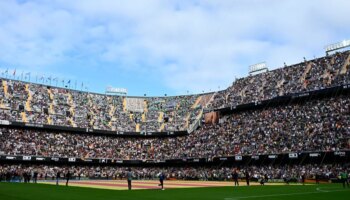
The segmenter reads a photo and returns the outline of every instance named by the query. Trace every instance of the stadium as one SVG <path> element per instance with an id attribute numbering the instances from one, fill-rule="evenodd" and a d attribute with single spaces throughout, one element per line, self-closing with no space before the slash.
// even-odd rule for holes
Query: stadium
<path id="1" fill-rule="evenodd" d="M 0 80 L 0 199 L 7 199 L 169 199 L 217 199 L 226 200 L 249 199 L 345 199 L 349 196 L 350 150 L 350 39 L 325 46 L 324 55 L 308 59 L 301 59 L 293 64 L 285 64 L 270 70 L 265 62 L 249 66 L 249 75 L 233 79 L 228 87 L 220 90 L 181 95 L 128 95 L 126 89 L 109 87 L 103 92 L 84 90 L 83 83 L 81 89 L 71 86 L 71 80 L 63 80 L 61 87 L 58 78 L 38 76 L 30 82 L 30 72 L 18 76 L 18 71 L 3 70 Z"/>

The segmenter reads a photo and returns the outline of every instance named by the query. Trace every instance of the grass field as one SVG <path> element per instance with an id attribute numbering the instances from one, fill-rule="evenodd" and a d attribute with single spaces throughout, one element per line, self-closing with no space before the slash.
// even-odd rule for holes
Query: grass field
<path id="1" fill-rule="evenodd" d="M 160 190 L 159 189 L 137 190 L 116 190 L 89 188 L 70 186 L 58 186 L 47 184 L 35 184 L 13 183 L 0 183 L 0 200 L 7 200 L 69 200 L 110 200 L 112 199 L 125 200 L 192 200 L 198 199 L 205 200 L 237 200 L 241 199 L 282 200 L 294 200 L 298 199 L 319 200 L 332 200 L 336 199 L 343 200 L 350 199 L 350 188 L 343 189 L 340 184 L 305 185 L 306 186 L 296 185 L 264 186 L 220 187 L 192 188 L 184 188 Z"/>
<path id="2" fill-rule="evenodd" d="M 71 180 L 69 183 L 70 186 L 74 186 L 94 188 L 104 189 L 121 190 L 127 190 L 128 186 L 126 180 L 80 180 L 82 181 Z M 232 186 L 232 182 L 216 181 L 183 181 L 179 180 L 179 181 L 174 180 L 172 181 L 165 181 L 165 189 L 187 188 L 210 187 L 215 187 Z M 155 180 L 132 180 L 132 189 L 159 189 L 159 181 Z M 41 181 L 40 183 L 55 185 L 57 183 L 54 181 Z M 64 185 L 66 183 L 62 180 L 60 184 Z M 241 183 L 241 185 L 245 185 L 245 183 Z M 257 184 L 256 182 L 251 184 Z"/>

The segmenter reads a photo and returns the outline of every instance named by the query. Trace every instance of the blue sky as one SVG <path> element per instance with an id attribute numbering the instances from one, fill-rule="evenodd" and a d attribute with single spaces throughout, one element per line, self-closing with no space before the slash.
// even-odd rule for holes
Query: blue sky
<path id="1" fill-rule="evenodd" d="M 17 77 L 22 73 L 31 72 L 31 80 L 35 82 L 35 77 L 57 77 L 66 81 L 70 80 L 73 88 L 76 80 L 79 90 L 82 82 L 93 92 L 103 92 L 106 86 L 127 88 L 130 95 L 143 95 L 154 96 L 167 94 L 173 95 L 214 91 L 228 87 L 236 77 L 245 77 L 248 73 L 248 66 L 265 60 L 271 69 L 283 66 L 283 62 L 290 64 L 302 61 L 303 57 L 310 58 L 324 56 L 324 45 L 350 38 L 350 24 L 349 15 L 350 1 L 344 0 L 214 0 L 188 0 L 184 1 L 162 0 L 36 0 L 2 0 L 0 4 L 0 69 L 3 73 L 8 68 L 11 74 L 15 68 Z"/>

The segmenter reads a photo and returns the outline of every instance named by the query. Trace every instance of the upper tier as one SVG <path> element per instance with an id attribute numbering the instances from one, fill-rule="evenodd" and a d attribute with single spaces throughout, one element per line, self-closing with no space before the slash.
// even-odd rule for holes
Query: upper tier
<path id="1" fill-rule="evenodd" d="M 209 105 L 211 110 L 228 107 L 234 107 L 238 105 L 266 100 L 279 96 L 325 88 L 350 83 L 350 51 L 346 51 L 308 61 L 260 74 L 239 79 L 234 82 L 231 87 L 215 93 L 167 97 L 135 97 L 115 96 L 91 93 L 24 82 L 5 79 L 1 79 L 0 92 L 0 120 L 17 121 L 40 124 L 74 127 L 123 132 L 157 132 L 184 131 L 190 129 L 194 123 L 201 119 L 203 109 Z"/>
<path id="2" fill-rule="evenodd" d="M 17 121 L 31 123 L 73 127 L 86 128 L 101 130 L 127 132 L 157 132 L 180 131 L 187 130 L 194 121 L 201 116 L 202 110 L 213 94 L 180 96 L 168 97 L 133 97 L 115 96 L 91 93 L 24 82 L 4 79 L 1 79 L 0 94 L 0 120 Z"/>
<path id="3" fill-rule="evenodd" d="M 345 51 L 347 52 L 338 53 L 293 65 L 252 76 L 250 76 L 236 80 L 230 87 L 225 90 L 215 93 L 214 99 L 209 107 L 213 109 L 218 109 L 228 107 L 234 107 L 238 105 L 257 102 L 274 98 L 274 97 L 283 96 L 290 94 L 316 90 L 350 83 L 350 72 L 349 68 L 350 60 L 350 51 Z"/>

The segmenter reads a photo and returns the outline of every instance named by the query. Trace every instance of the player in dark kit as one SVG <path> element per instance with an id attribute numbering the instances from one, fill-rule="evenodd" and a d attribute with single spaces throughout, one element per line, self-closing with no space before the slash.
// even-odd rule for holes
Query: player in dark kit
<path id="1" fill-rule="evenodd" d="M 33 177 L 33 182 L 36 183 L 37 183 L 38 173 L 39 172 L 35 171 Z"/>
<path id="2" fill-rule="evenodd" d="M 235 170 L 233 174 L 232 175 L 235 186 L 239 186 L 238 178 L 238 174 L 236 170 Z"/>
<path id="3" fill-rule="evenodd" d="M 66 186 L 68 186 L 68 183 L 71 175 L 68 169 L 68 172 L 66 174 Z"/>
<path id="4" fill-rule="evenodd" d="M 247 186 L 251 185 L 250 184 L 249 182 L 250 180 L 250 175 L 248 171 L 249 170 L 246 170 L 245 175 Z"/>
<path id="5" fill-rule="evenodd" d="M 60 171 L 57 171 L 56 178 L 56 185 L 59 185 L 59 181 L 61 173 L 60 175 Z"/>
<path id="6" fill-rule="evenodd" d="M 131 185 L 132 177 L 132 173 L 130 168 L 129 167 L 127 174 L 128 188 L 128 190 L 131 190 L 132 188 L 132 183 Z"/>
<path id="7" fill-rule="evenodd" d="M 318 172 L 317 172 L 315 176 L 316 185 L 317 184 L 321 183 L 319 182 L 320 176 Z"/>
<path id="8" fill-rule="evenodd" d="M 29 182 L 28 179 L 29 181 L 28 174 L 25 170 L 23 174 L 24 182 L 24 183 L 28 183 Z"/>
<path id="9" fill-rule="evenodd" d="M 265 179 L 266 181 L 265 176 L 261 175 L 260 180 L 260 185 L 263 186 L 265 185 Z"/>
<path id="10" fill-rule="evenodd" d="M 162 171 L 159 175 L 159 179 L 160 183 L 159 186 L 161 186 L 161 189 L 164 190 L 164 182 L 165 176 L 163 172 Z"/>
<path id="11" fill-rule="evenodd" d="M 268 182 L 269 178 L 267 174 L 264 175 L 265 183 L 267 183 Z"/>

